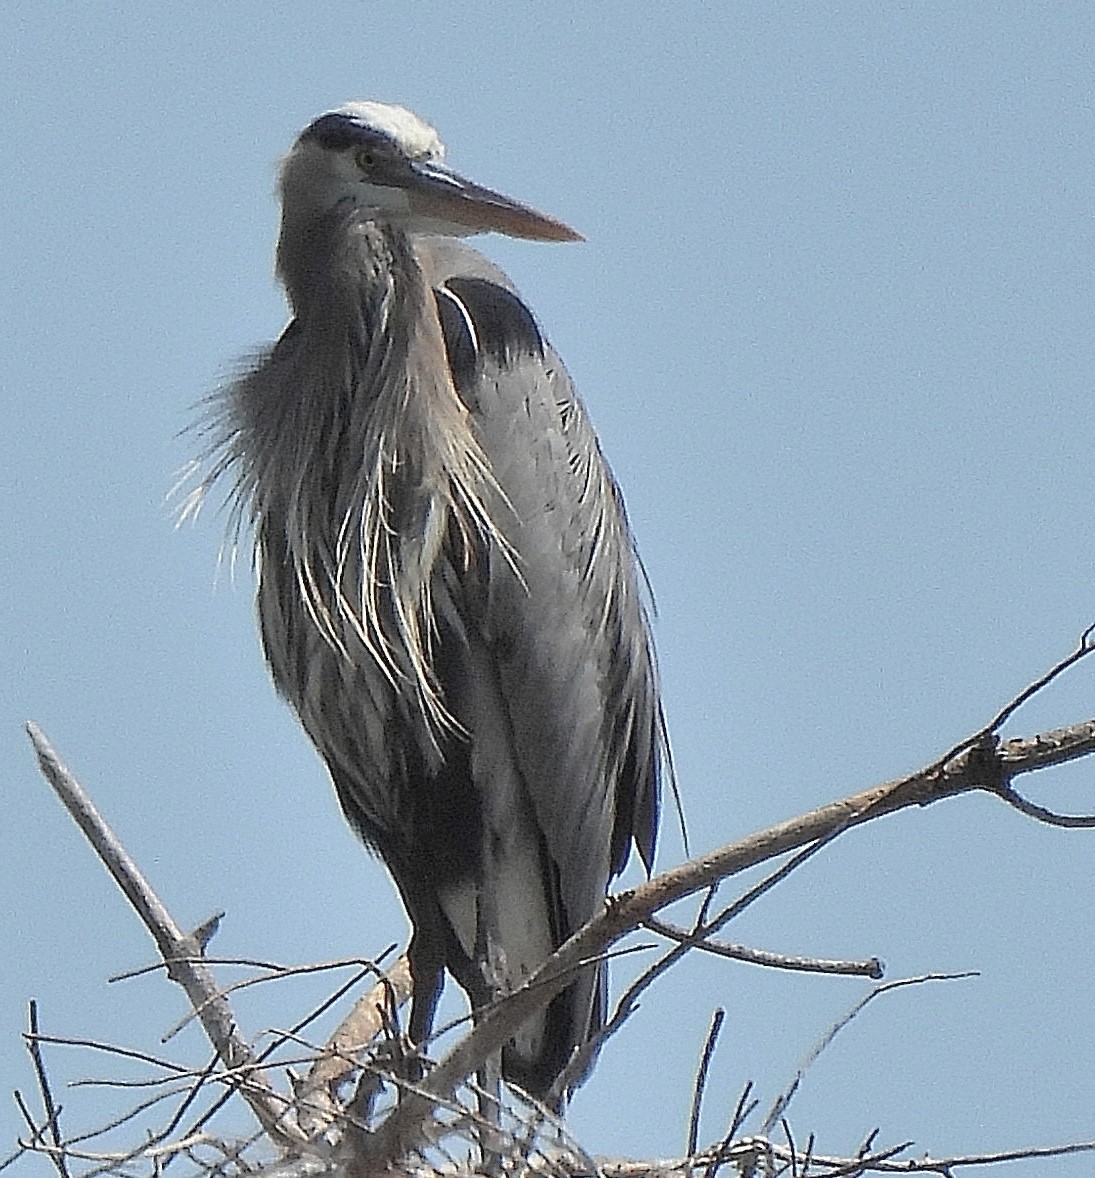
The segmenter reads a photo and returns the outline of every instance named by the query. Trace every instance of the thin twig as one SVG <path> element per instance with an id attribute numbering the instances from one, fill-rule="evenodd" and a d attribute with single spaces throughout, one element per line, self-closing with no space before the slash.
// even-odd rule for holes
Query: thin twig
<path id="1" fill-rule="evenodd" d="M 46 1116 L 45 1130 L 54 1145 L 59 1147 L 63 1144 L 59 1121 L 60 1109 L 54 1101 L 40 1045 L 37 1001 L 32 999 L 29 1004 L 29 1024 L 28 1047 L 33 1063 Z M 69 1178 L 67 1166 L 63 1155 L 50 1155 L 61 1178 Z"/>
<path id="2" fill-rule="evenodd" d="M 812 1164 L 816 1142 L 814 1133 L 812 1131 L 807 1140 L 806 1148 L 803 1158 L 803 1171 L 804 1175 L 808 1174 Z"/>
<path id="3" fill-rule="evenodd" d="M 19 1145 L 16 1150 L 0 1161 L 0 1173 L 12 1165 L 27 1153 L 32 1151 L 26 1145 Z"/>
<path id="4" fill-rule="evenodd" d="M 727 1137 L 731 1140 L 736 1136 L 748 1118 L 756 1108 L 758 1103 L 757 1099 L 750 1099 L 754 1086 L 754 1082 L 750 1080 L 745 1085 L 739 1097 L 727 1131 Z"/>
<path id="5" fill-rule="evenodd" d="M 322 1000 L 320 1004 L 305 1016 L 305 1023 L 319 1017 L 332 1005 L 336 1003 L 348 992 L 353 989 L 366 977 L 371 973 L 377 972 L 369 963 L 348 981 L 341 983 L 335 991 Z M 219 998 L 226 998 L 234 992 L 258 984 L 281 979 L 272 975 L 267 977 L 245 979 L 226 987 L 217 993 Z M 161 1037 L 161 1042 L 168 1042 L 178 1034 L 196 1018 L 200 1019 L 203 1010 L 193 1010 Z M 288 971 L 283 977 L 293 976 L 297 971 Z M 303 969 L 301 973 L 316 972 Z"/>
<path id="6" fill-rule="evenodd" d="M 790 1125 L 786 1118 L 781 1118 L 780 1123 L 787 1142 L 790 1159 L 792 1178 L 798 1178 L 798 1155 Z"/>
<path id="7" fill-rule="evenodd" d="M 618 1001 L 612 1015 L 603 1027 L 578 1048 L 561 1076 L 557 1079 L 553 1091 L 560 1094 L 584 1075 L 605 1041 L 618 1033 L 637 1008 L 637 998 L 693 948 L 706 942 L 708 938 L 819 851 L 842 831 L 836 829 L 824 838 L 807 847 L 761 880 L 715 917 L 699 922 L 705 915 L 716 890 L 715 886 L 710 887 L 692 931 L 684 936 L 675 947 L 656 961 L 631 984 Z"/>
<path id="8" fill-rule="evenodd" d="M 954 746 L 924 772 L 929 773 L 942 771 L 950 761 L 979 745 L 983 744 L 997 733 L 1007 721 L 1027 702 L 1070 668 L 1095 651 L 1095 646 L 1089 642 L 1095 633 L 1095 622 L 1084 630 L 1075 648 L 1046 672 L 1027 686 L 1002 707 L 991 720 L 976 732 Z"/>
<path id="9" fill-rule="evenodd" d="M 761 1133 L 766 1136 L 771 1133 L 774 1126 L 785 1113 L 808 1070 L 842 1030 L 857 1017 L 868 1004 L 878 997 L 895 989 L 937 981 L 960 980 L 978 976 L 975 970 L 950 974 L 929 974 L 887 982 L 875 987 L 829 1028 L 796 1071 L 796 1075 L 787 1089 L 774 1103 L 763 1123 Z"/>
<path id="10" fill-rule="evenodd" d="M 177 1076 L 185 1076 L 193 1074 L 193 1070 L 176 1063 L 142 1051 L 94 1040 L 76 1037 L 53 1035 L 39 1033 L 32 1038 L 41 1043 L 92 1050 L 148 1064 L 170 1072 Z"/>
<path id="11" fill-rule="evenodd" d="M 728 1128 L 722 1139 L 711 1153 L 703 1178 L 716 1178 L 717 1171 L 726 1161 L 726 1152 L 742 1126 L 758 1105 L 758 1101 L 750 1098 L 754 1086 L 753 1081 L 748 1081 L 740 1095 Z"/>
<path id="12" fill-rule="evenodd" d="M 870 1146 L 879 1132 L 875 1129 L 860 1148 L 855 1158 L 827 1170 L 827 1178 L 855 1178 L 870 1171 L 882 1171 L 886 1163 L 909 1148 L 913 1142 L 906 1142 L 871 1153 Z M 902 1161 L 895 1165 L 904 1165 Z"/>
<path id="13" fill-rule="evenodd" d="M 382 971 L 380 962 L 396 948 L 394 943 L 375 958 L 350 957 L 321 962 L 290 966 L 262 959 L 231 957 L 212 957 L 203 953 L 186 960 L 211 966 L 249 968 L 264 971 L 264 976 L 249 978 L 240 983 L 233 983 L 232 989 L 261 984 L 271 981 L 279 981 L 285 978 L 331 971 L 354 966 L 375 972 L 379 975 Z M 108 982 L 115 983 L 136 979 L 166 970 L 166 964 L 162 960 L 131 969 L 108 977 Z"/>
<path id="14" fill-rule="evenodd" d="M 714 1012 L 695 1080 L 689 1122 L 686 1154 L 691 1157 L 697 1150 L 702 1103 L 711 1061 L 725 1017 L 725 1009 L 717 1008 Z"/>
<path id="15" fill-rule="evenodd" d="M 21 1092 L 17 1088 L 13 1093 L 13 1098 L 20 1114 L 30 1134 L 30 1139 L 26 1142 L 19 1141 L 19 1153 L 8 1159 L 5 1164 L 9 1164 L 23 1153 L 38 1150 L 42 1145 L 42 1140 L 48 1132 L 48 1124 L 38 1125 L 35 1120 Z"/>
<path id="16" fill-rule="evenodd" d="M 644 920 L 643 927 L 682 944 L 688 944 L 703 952 L 766 967 L 795 971 L 856 976 L 863 976 L 878 981 L 883 975 L 883 965 L 879 958 L 874 957 L 861 961 L 830 960 L 786 955 L 735 944 L 716 942 L 709 939 L 695 940 L 695 934 L 654 916 Z"/>
<path id="17" fill-rule="evenodd" d="M 1003 784 L 996 792 L 1002 799 L 1025 815 L 1049 825 L 1067 828 L 1095 828 L 1095 815 L 1065 815 L 1051 811 L 1024 798 L 1010 784 Z"/>

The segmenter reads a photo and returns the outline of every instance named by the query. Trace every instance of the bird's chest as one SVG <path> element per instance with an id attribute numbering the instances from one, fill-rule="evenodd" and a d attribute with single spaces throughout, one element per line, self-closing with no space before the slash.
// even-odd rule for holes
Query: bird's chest
<path id="1" fill-rule="evenodd" d="M 266 512 L 259 533 L 258 613 L 264 648 L 278 690 L 295 707 L 316 747 L 333 768 L 388 781 L 436 773 L 444 762 L 454 729 L 445 701 L 464 640 L 462 630 L 469 612 L 478 612 L 478 581 L 464 541 L 449 514 L 420 494 L 393 493 L 382 478 L 374 502 L 328 504 L 326 512 L 295 523 L 290 509 Z"/>

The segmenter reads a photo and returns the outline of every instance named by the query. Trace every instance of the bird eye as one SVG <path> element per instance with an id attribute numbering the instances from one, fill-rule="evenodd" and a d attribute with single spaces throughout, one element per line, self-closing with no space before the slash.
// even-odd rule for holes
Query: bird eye
<path id="1" fill-rule="evenodd" d="M 371 171 L 376 165 L 378 161 L 375 152 L 370 149 L 365 148 L 357 151 L 355 157 L 356 162 L 363 171 Z"/>

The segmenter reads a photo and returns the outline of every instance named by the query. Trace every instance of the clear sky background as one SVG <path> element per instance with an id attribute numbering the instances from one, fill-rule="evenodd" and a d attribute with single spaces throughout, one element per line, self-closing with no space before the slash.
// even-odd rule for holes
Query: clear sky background
<path id="1" fill-rule="evenodd" d="M 403 102 L 437 125 L 457 169 L 569 221 L 589 238 L 582 246 L 481 240 L 521 287 L 575 376 L 624 488 L 656 597 L 666 704 L 694 849 L 701 851 L 931 761 L 1066 652 L 1094 617 L 1092 381 L 1095 376 L 1095 8 L 1090 3 L 446 4 L 323 2 L 9 6 L 0 56 L 0 301 L 4 458 L 0 471 L 0 780 L 6 820 L 0 825 L 0 1089 L 33 1087 L 20 1039 L 28 997 L 38 997 L 46 1029 L 150 1048 L 184 1010 L 182 994 L 158 979 L 106 986 L 107 975 L 153 960 L 151 943 L 37 774 L 21 724 L 42 724 L 185 925 L 227 908 L 215 952 L 297 962 L 378 952 L 407 933 L 390 881 L 346 831 L 318 759 L 269 685 L 253 628 L 249 573 L 214 581 L 222 525 L 214 513 L 177 532 L 164 497 L 193 445 L 178 434 L 232 360 L 281 331 L 286 312 L 272 277 L 274 163 L 308 119 L 352 96 Z M 785 953 L 886 960 L 889 976 L 976 969 L 980 978 L 900 991 L 871 1006 L 810 1072 L 790 1116 L 826 1153 L 852 1150 L 869 1130 L 938 1155 L 1095 1138 L 1095 832 L 1041 828 L 986 797 L 967 797 L 850 832 L 732 929 L 732 938 Z M 683 1148 L 692 1075 L 713 1006 L 728 1009 L 702 1136 L 718 1138 L 746 1079 L 767 1099 L 784 1087 L 817 1038 L 870 984 L 696 960 L 660 984 L 573 1105 L 573 1129 L 594 1152 L 671 1156 Z M 1095 665 L 1085 665 L 1023 711 L 1008 732 L 1029 733 L 1095 715 Z M 1072 812 L 1095 810 L 1095 764 L 1023 780 L 1042 802 Z M 289 1022 L 309 1001 L 297 993 L 256 998 L 241 1009 L 248 1031 Z M 1011 1177 L 1091 1175 L 1091 1157 L 1011 1167 Z M 100 1094 L 66 1093 L 73 1130 L 107 1105 Z M 20 1128 L 13 1104 L 0 1098 L 0 1156 Z M 98 1061 L 58 1055 L 57 1076 L 89 1075 Z M 681 840 L 667 822 L 659 863 L 679 861 Z"/>

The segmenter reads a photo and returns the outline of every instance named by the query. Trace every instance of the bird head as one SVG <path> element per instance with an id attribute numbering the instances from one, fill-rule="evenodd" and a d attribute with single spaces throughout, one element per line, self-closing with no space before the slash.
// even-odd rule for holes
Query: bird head
<path id="1" fill-rule="evenodd" d="M 443 165 L 444 148 L 435 130 L 405 108 L 369 101 L 354 101 L 320 116 L 306 127 L 281 165 L 280 182 L 284 222 L 299 226 L 343 206 L 361 210 L 368 218 L 387 222 L 411 234 L 423 233 L 459 236 L 489 232 L 542 241 L 580 241 L 582 236 L 561 222 L 497 192 L 474 183 Z"/>

